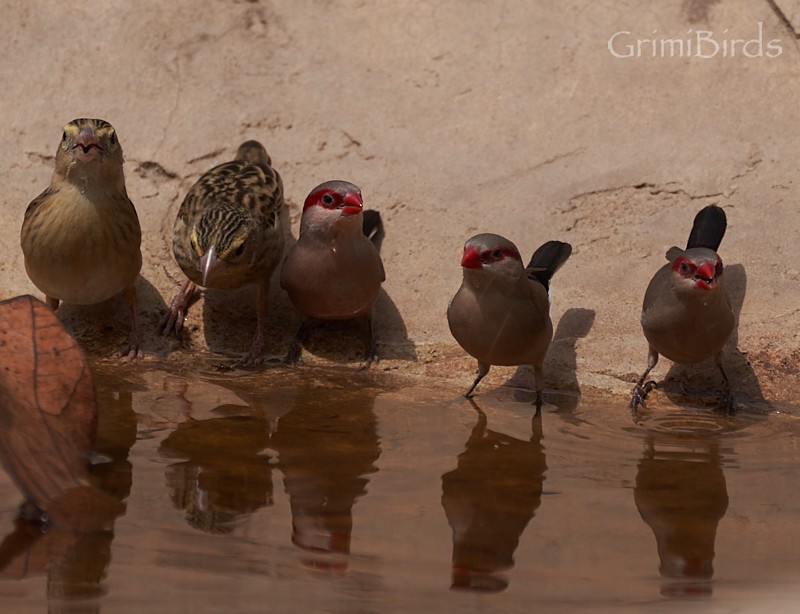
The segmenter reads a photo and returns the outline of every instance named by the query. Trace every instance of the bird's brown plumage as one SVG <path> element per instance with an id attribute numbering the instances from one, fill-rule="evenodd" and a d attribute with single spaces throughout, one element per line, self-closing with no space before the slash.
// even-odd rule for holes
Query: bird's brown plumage
<path id="1" fill-rule="evenodd" d="M 256 141 L 247 141 L 240 146 L 234 160 L 211 168 L 192 186 L 180 206 L 174 226 L 173 251 L 176 261 L 188 279 L 176 296 L 160 325 L 164 333 L 181 330 L 185 313 L 196 286 L 227 290 L 254 283 L 258 288 L 257 307 L 258 323 L 255 337 L 245 364 L 256 364 L 263 359 L 264 346 L 263 331 L 266 312 L 269 280 L 282 255 L 284 246 L 283 217 L 284 200 L 281 176 L 272 168 L 270 159 L 262 145 Z"/>
<path id="2" fill-rule="evenodd" d="M 470 396 L 479 382 L 488 372 L 491 365 L 517 365 L 530 364 L 534 370 L 537 410 L 541 407 L 543 365 L 553 332 L 549 311 L 548 285 L 550 279 L 571 254 L 571 245 L 557 241 L 547 242 L 537 250 L 527 269 L 523 264 L 516 246 L 510 241 L 496 234 L 486 233 L 472 237 L 466 242 L 462 259 L 463 283 L 448 306 L 447 316 L 451 333 L 464 350 L 478 360 L 478 374 L 465 396 Z"/>
<path id="3" fill-rule="evenodd" d="M 30 203 L 26 211 L 21 231 L 21 245 L 25 259 L 26 270 L 33 283 L 46 295 L 48 304 L 55 309 L 60 301 L 78 304 L 93 304 L 101 302 L 121 292 L 131 314 L 132 332 L 128 346 L 121 353 L 132 359 L 140 355 L 134 283 L 141 268 L 141 230 L 134 206 L 127 195 L 123 170 L 123 154 L 114 128 L 103 119 L 75 119 L 66 125 L 56 155 L 55 170 L 49 187 Z"/>
<path id="4" fill-rule="evenodd" d="M 372 331 L 372 313 L 386 274 L 376 246 L 365 233 L 380 234 L 380 217 L 374 212 L 366 229 L 363 220 L 363 205 L 360 189 L 352 183 L 335 179 L 319 185 L 311 191 L 305 202 L 298 241 L 286 255 L 281 274 L 281 285 L 287 292 L 292 303 L 307 318 L 323 320 L 336 320 L 363 318 L 370 323 L 370 340 L 367 353 L 367 365 L 375 358 L 375 341 Z M 303 326 L 289 354 L 289 362 L 297 362 L 305 331 Z"/>

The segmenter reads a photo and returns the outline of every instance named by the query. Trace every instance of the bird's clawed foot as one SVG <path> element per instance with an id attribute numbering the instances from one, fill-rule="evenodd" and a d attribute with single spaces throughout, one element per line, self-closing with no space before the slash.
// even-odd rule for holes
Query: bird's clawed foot
<path id="1" fill-rule="evenodd" d="M 196 285 L 187 279 L 173 299 L 167 311 L 159 322 L 158 330 L 165 337 L 172 333 L 179 334 L 182 330 L 187 310 L 193 296 Z"/>
<path id="2" fill-rule="evenodd" d="M 263 333 L 257 332 L 249 351 L 242 359 L 236 362 L 234 366 L 236 368 L 253 369 L 263 365 L 265 358 L 265 345 Z"/>
<path id="3" fill-rule="evenodd" d="M 646 406 L 646 398 L 651 390 L 658 388 L 657 382 L 652 380 L 645 383 L 643 378 L 635 386 L 633 390 L 630 405 L 631 409 L 634 413 L 640 405 L 644 409 Z"/>
<path id="4" fill-rule="evenodd" d="M 379 362 L 379 358 L 377 350 L 377 343 L 375 337 L 370 330 L 370 337 L 366 353 L 365 354 L 365 362 L 360 370 L 365 370 L 369 369 L 372 364 Z"/>
<path id="5" fill-rule="evenodd" d="M 131 334 L 128 344 L 118 351 L 114 353 L 113 358 L 121 358 L 129 363 L 138 362 L 142 360 L 144 356 L 140 346 L 140 341 L 138 333 L 136 332 Z"/>
<path id="6" fill-rule="evenodd" d="M 173 304 L 164 315 L 160 321 L 158 327 L 158 332 L 165 337 L 173 333 L 177 335 L 182 330 L 185 317 L 185 312 L 181 309 L 174 309 L 174 301 Z"/>
<path id="7" fill-rule="evenodd" d="M 722 395 L 719 400 L 716 409 L 720 411 L 724 411 L 727 415 L 733 415 L 736 410 L 734 399 L 730 386 L 726 383 L 723 389 Z"/>
<path id="8" fill-rule="evenodd" d="M 255 353 L 251 350 L 248 354 L 234 364 L 234 368 L 255 369 L 263 365 L 264 361 L 264 354 L 263 349 L 259 352 Z"/>
<path id="9" fill-rule="evenodd" d="M 722 352 L 719 352 L 715 357 L 715 362 L 720 371 L 723 382 L 723 392 L 716 408 L 721 411 L 725 411 L 728 415 L 732 415 L 735 411 L 734 399 L 727 374 L 724 365 Z"/>
<path id="10" fill-rule="evenodd" d="M 263 365 L 264 361 L 264 357 L 263 354 L 259 356 L 253 356 L 252 354 L 248 354 L 234 365 L 235 367 L 247 369 L 255 369 Z"/>
<path id="11" fill-rule="evenodd" d="M 303 323 L 292 341 L 286 356 L 283 361 L 285 365 L 293 367 L 297 366 L 300 363 L 302 363 L 302 354 L 303 346 L 308 334 L 308 327 L 305 323 Z"/>
<path id="12" fill-rule="evenodd" d="M 293 367 L 297 366 L 302 363 L 302 344 L 297 343 L 293 342 L 290 347 L 289 351 L 283 361 L 285 365 Z"/>

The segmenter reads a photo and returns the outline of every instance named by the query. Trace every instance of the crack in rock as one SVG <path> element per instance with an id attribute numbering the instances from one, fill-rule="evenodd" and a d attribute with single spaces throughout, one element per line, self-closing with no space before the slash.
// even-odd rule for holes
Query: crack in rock
<path id="1" fill-rule="evenodd" d="M 800 39 L 800 30 L 797 29 L 800 24 L 800 1 L 796 0 L 767 0 L 767 3 L 783 25 L 793 36 L 795 40 Z"/>

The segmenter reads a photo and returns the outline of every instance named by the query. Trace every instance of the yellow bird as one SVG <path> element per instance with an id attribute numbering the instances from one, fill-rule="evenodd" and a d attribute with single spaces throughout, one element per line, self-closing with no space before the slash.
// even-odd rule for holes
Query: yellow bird
<path id="1" fill-rule="evenodd" d="M 141 230 L 135 207 L 127 195 L 123 169 L 123 154 L 115 129 L 103 119 L 74 119 L 65 126 L 61 142 L 56 152 L 55 169 L 49 187 L 30 203 L 25 213 L 21 231 L 21 244 L 27 273 L 34 285 L 46 295 L 46 302 L 54 310 L 63 302 L 83 305 L 100 303 L 121 292 L 131 317 L 131 332 L 129 344 L 116 354 L 132 360 L 141 357 L 139 328 L 137 323 L 135 282 L 141 269 Z"/>

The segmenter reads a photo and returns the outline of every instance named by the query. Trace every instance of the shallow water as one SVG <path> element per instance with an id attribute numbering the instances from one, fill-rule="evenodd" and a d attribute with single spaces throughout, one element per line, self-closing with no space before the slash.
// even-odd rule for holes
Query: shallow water
<path id="1" fill-rule="evenodd" d="M 513 612 L 543 606 L 548 611 L 600 610 L 671 611 L 677 607 L 704 612 L 793 611 L 800 592 L 800 501 L 796 477 L 800 456 L 798 420 L 789 412 L 747 407 L 730 419 L 705 408 L 676 407 L 660 396 L 635 424 L 623 402 L 589 403 L 567 395 L 551 395 L 539 419 L 514 390 L 487 385 L 470 404 L 454 389 L 394 378 L 379 370 L 276 368 L 259 373 L 189 373 L 98 367 L 95 376 L 101 412 L 97 448 L 104 460 L 92 468 L 98 484 L 128 505 L 108 530 L 84 535 L 56 528 L 42 535 L 13 527 L 21 496 L 0 472 L 0 529 L 6 537 L 0 546 L 0 611 L 214 612 L 225 611 L 404 612 L 412 611 Z"/>

